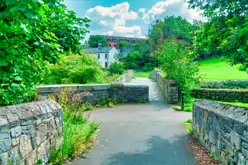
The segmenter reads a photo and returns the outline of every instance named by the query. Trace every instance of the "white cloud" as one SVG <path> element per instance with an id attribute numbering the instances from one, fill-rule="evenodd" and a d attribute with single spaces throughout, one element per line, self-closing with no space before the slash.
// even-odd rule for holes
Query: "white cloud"
<path id="1" fill-rule="evenodd" d="M 111 35 L 109 36 L 113 35 L 113 31 L 106 31 L 108 32 L 103 32 L 100 34 L 105 35 Z"/>
<path id="2" fill-rule="evenodd" d="M 102 20 L 101 19 L 100 24 L 104 26 L 108 26 L 108 24 L 106 20 Z"/>
<path id="3" fill-rule="evenodd" d="M 162 1 L 155 4 L 143 17 L 143 18 L 146 23 L 150 23 L 155 20 L 163 18 L 166 16 L 173 16 L 171 15 L 177 16 L 181 16 L 190 22 L 193 22 L 194 19 L 199 20 L 203 20 L 205 19 L 200 16 L 201 12 L 196 9 L 190 9 L 189 10 L 187 1 L 183 0 L 169 0 L 165 1 Z"/>
<path id="4" fill-rule="evenodd" d="M 137 12 L 130 10 L 130 4 L 127 2 L 119 4 L 109 7 L 98 6 L 91 8 L 86 12 L 85 16 L 90 18 L 92 20 L 90 29 L 92 34 L 120 35 L 123 36 L 136 37 L 140 37 L 145 38 L 144 34 L 146 34 L 148 30 L 147 24 L 151 23 L 156 20 L 163 18 L 167 16 L 181 16 L 190 22 L 193 22 L 194 19 L 199 20 L 205 20 L 200 16 L 200 12 L 195 9 L 188 9 L 187 0 L 168 0 L 162 1 L 157 3 L 149 9 L 139 8 Z"/>
<path id="5" fill-rule="evenodd" d="M 146 11 L 146 9 L 144 8 L 140 8 L 139 11 L 141 13 L 145 13 Z"/>
<path id="6" fill-rule="evenodd" d="M 142 31 L 141 27 L 137 25 L 131 26 L 127 26 L 127 21 L 134 21 L 140 19 L 138 13 L 133 11 L 130 11 L 130 7 L 129 3 L 125 2 L 111 7 L 107 7 L 97 6 L 88 10 L 85 15 L 90 18 L 92 20 L 91 24 L 91 28 L 92 33 L 96 34 L 117 35 L 125 36 L 140 37 L 144 37 L 142 33 Z"/>

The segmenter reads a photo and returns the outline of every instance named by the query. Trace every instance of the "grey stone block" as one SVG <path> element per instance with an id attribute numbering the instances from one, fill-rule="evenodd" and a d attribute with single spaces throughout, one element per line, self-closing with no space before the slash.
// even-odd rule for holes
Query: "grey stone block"
<path id="1" fill-rule="evenodd" d="M 7 152 L 5 153 L 1 153 L 0 156 L 0 164 L 3 165 L 8 165 L 8 153 Z M 0 150 L 1 152 L 1 148 Z"/>
<path id="2" fill-rule="evenodd" d="M 26 135 L 22 135 L 20 138 L 20 143 L 19 148 L 21 157 L 25 158 L 23 157 L 25 157 L 33 150 L 31 141 L 30 137 Z"/>
<path id="3" fill-rule="evenodd" d="M 4 153 L 10 150 L 11 148 L 11 139 L 4 139 L 6 140 L 1 140 L 0 143 L 0 154 Z"/>
<path id="4" fill-rule="evenodd" d="M 6 117 L 2 116 L 0 116 L 0 127 L 4 126 L 8 124 L 8 121 Z"/>
<path id="5" fill-rule="evenodd" d="M 233 131 L 231 133 L 231 143 L 235 149 L 240 150 L 241 148 L 241 139 L 240 135 Z"/>
<path id="6" fill-rule="evenodd" d="M 20 136 L 22 132 L 22 130 L 21 126 L 17 126 L 13 128 L 11 128 L 11 138 L 16 138 Z"/>

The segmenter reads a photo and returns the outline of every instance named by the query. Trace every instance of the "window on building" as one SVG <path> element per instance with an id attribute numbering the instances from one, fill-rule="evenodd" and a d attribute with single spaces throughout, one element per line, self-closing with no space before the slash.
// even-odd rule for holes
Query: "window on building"
<path id="1" fill-rule="evenodd" d="M 100 59 L 100 54 L 98 54 L 98 59 Z"/>
<path id="2" fill-rule="evenodd" d="M 105 53 L 105 59 L 109 58 L 108 57 L 107 53 L 106 55 Z"/>
<path id="3" fill-rule="evenodd" d="M 108 68 L 108 62 L 105 62 L 105 68 Z"/>

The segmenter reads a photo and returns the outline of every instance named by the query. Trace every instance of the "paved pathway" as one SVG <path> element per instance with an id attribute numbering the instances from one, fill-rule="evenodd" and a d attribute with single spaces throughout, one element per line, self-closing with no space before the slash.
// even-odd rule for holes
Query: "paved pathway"
<path id="1" fill-rule="evenodd" d="M 153 89 L 157 91 L 150 91 L 150 93 L 155 95 L 150 97 L 150 100 L 157 101 L 146 104 L 129 104 L 121 106 L 117 106 L 113 109 L 106 108 L 92 112 L 92 118 L 97 121 L 102 123 L 100 127 L 99 142 L 96 146 L 85 158 L 73 161 L 71 165 L 194 165 L 195 163 L 193 153 L 188 149 L 187 145 L 190 140 L 182 124 L 182 122 L 191 118 L 191 113 L 186 113 L 174 111 L 166 104 L 158 100 L 162 98 L 158 91 L 159 91 L 151 80 L 139 78 L 131 83 L 138 83 L 142 80 L 142 84 L 148 84 Z"/>
<path id="2" fill-rule="evenodd" d="M 148 85 L 149 87 L 149 101 L 163 101 L 163 96 L 160 91 L 158 87 L 157 86 L 156 82 L 153 81 L 153 80 L 146 78 L 138 78 L 140 77 L 137 78 L 133 80 L 132 80 L 131 84 L 135 84 Z"/>

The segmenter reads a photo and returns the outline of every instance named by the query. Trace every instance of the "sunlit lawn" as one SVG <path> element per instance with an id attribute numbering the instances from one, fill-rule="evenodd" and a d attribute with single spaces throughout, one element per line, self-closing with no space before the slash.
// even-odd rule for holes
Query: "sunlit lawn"
<path id="1" fill-rule="evenodd" d="M 135 76 L 138 77 L 144 77 L 149 78 L 149 77 L 152 72 L 153 71 L 147 72 L 136 72 L 135 70 Z"/>
<path id="2" fill-rule="evenodd" d="M 199 62 L 200 66 L 200 74 L 203 74 L 204 76 L 205 81 L 222 80 L 248 80 L 248 74 L 245 72 L 239 71 L 237 68 L 237 67 L 229 65 L 226 61 L 225 59 L 209 59 L 211 60 L 207 60 L 201 61 Z"/>

